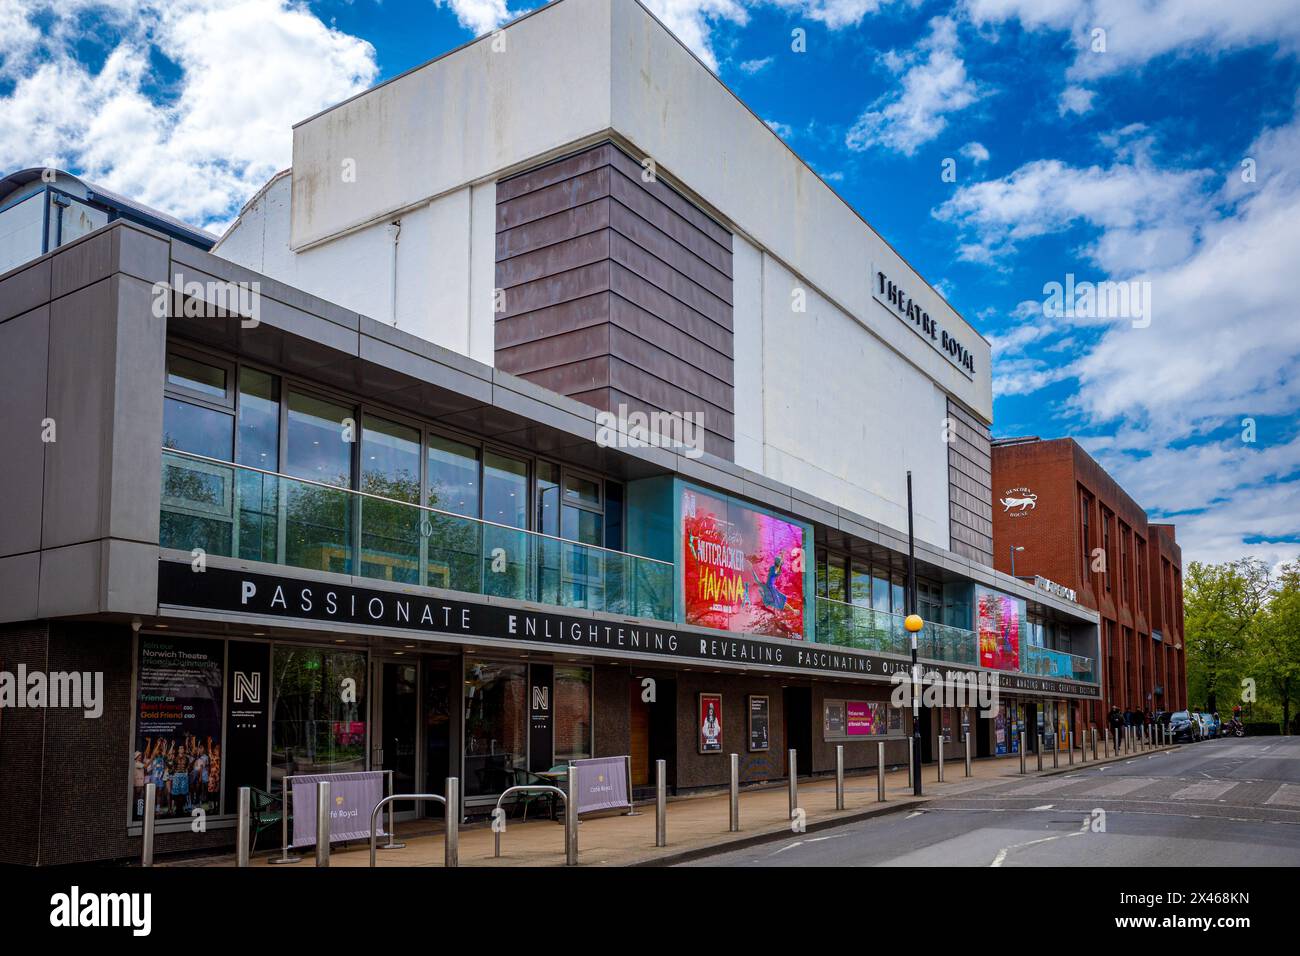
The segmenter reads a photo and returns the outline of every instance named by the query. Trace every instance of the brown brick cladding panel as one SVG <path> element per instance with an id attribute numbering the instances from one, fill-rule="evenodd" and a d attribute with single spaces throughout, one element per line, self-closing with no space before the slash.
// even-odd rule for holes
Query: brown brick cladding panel
<path id="1" fill-rule="evenodd" d="M 706 450 L 731 459 L 734 446 L 732 235 L 682 195 L 658 179 L 646 183 L 640 163 L 608 142 L 501 182 L 497 188 L 496 286 L 504 291 L 505 307 L 497 316 L 495 363 L 499 368 L 602 410 L 613 411 L 622 403 L 632 411 L 703 414 Z"/>

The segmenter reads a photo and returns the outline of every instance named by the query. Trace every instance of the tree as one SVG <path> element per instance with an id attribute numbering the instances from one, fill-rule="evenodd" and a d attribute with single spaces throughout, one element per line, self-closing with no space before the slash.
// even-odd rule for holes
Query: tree
<path id="1" fill-rule="evenodd" d="M 1282 566 L 1277 588 L 1271 594 L 1267 604 L 1250 632 L 1250 661 L 1252 670 L 1275 703 L 1280 704 L 1282 733 L 1287 733 L 1290 727 L 1292 703 L 1300 694 L 1300 559 Z"/>
<path id="2" fill-rule="evenodd" d="M 1249 632 L 1270 594 L 1273 584 L 1270 569 L 1264 561 L 1248 557 L 1218 565 L 1191 562 L 1185 579 L 1184 608 L 1189 694 L 1203 690 L 1207 709 L 1212 712 L 1217 710 L 1217 695 L 1245 664 Z"/>

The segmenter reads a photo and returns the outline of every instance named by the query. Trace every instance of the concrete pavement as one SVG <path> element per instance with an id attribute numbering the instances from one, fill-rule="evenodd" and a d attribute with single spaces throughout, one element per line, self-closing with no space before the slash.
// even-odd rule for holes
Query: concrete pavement
<path id="1" fill-rule="evenodd" d="M 638 815 L 607 814 L 585 817 L 579 828 L 579 861 L 581 865 L 665 865 L 785 838 L 793 834 L 785 782 L 741 790 L 741 832 L 729 833 L 729 799 L 726 790 L 680 796 L 668 801 L 667 847 L 656 848 L 654 803 L 637 805 Z M 1019 778 L 1019 756 L 974 760 L 972 778 L 964 777 L 964 759 L 949 759 L 945 765 L 946 782 L 939 784 L 934 764 L 922 769 L 924 797 L 913 798 L 905 767 L 886 774 L 886 803 L 877 802 L 877 780 L 874 771 L 846 777 L 845 810 L 834 809 L 834 777 L 800 779 L 799 806 L 804 813 L 805 835 L 903 810 L 914 810 L 937 798 L 953 798 Z M 546 819 L 523 822 L 510 818 L 501 839 L 502 857 L 494 858 L 494 835 L 485 822 L 461 828 L 459 856 L 460 866 L 556 866 L 564 864 L 564 826 Z M 408 844 L 405 849 L 379 852 L 376 866 L 443 866 L 443 843 L 440 824 L 423 820 L 397 824 L 398 839 Z M 369 866 L 369 844 L 362 842 L 332 848 L 330 866 Z M 1072 770 L 1063 751 L 1054 772 L 1050 753 L 1044 755 L 1044 777 Z M 178 861 L 172 865 L 233 865 L 233 856 Z M 267 865 L 274 834 L 268 834 L 253 861 L 254 866 Z M 280 869 L 309 868 L 314 865 L 312 848 L 306 848 L 303 861 Z M 1027 772 L 1036 777 L 1034 755 L 1028 755 Z"/>

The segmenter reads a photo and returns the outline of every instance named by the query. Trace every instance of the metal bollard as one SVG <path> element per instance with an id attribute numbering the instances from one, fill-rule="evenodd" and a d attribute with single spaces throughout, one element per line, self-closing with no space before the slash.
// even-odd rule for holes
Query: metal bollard
<path id="1" fill-rule="evenodd" d="M 965 733 L 965 777 L 972 777 L 972 736 L 969 730 Z"/>
<path id="2" fill-rule="evenodd" d="M 400 849 L 405 847 L 404 843 L 395 842 L 395 801 L 387 804 L 387 818 L 388 842 L 376 848 L 382 850 Z M 386 796 L 394 796 L 394 771 L 388 769 L 385 773 L 386 781 Z"/>
<path id="3" fill-rule="evenodd" d="M 835 810 L 845 810 L 845 801 L 844 797 L 845 785 L 844 749 L 843 745 L 836 745 L 836 772 L 835 795 Z"/>
<path id="4" fill-rule="evenodd" d="M 237 811 L 238 815 L 236 831 L 236 866 L 242 868 L 248 867 L 250 859 L 250 846 L 251 788 L 241 786 L 238 790 Z"/>
<path id="5" fill-rule="evenodd" d="M 1053 747 L 1052 756 L 1054 769 L 1059 766 L 1059 749 L 1060 735 L 1059 730 L 1053 734 Z"/>
<path id="6" fill-rule="evenodd" d="M 878 797 L 878 802 L 886 802 L 885 769 L 885 741 L 879 741 L 878 746 L 877 781 Z"/>
<path id="7" fill-rule="evenodd" d="M 1074 735 L 1073 731 L 1069 731 L 1067 739 L 1068 751 L 1068 757 L 1067 762 L 1069 766 L 1074 766 Z"/>
<path id="8" fill-rule="evenodd" d="M 321 781 L 317 784 L 316 831 L 316 867 L 328 867 L 330 854 L 330 813 L 331 803 L 330 792 L 331 788 L 329 781 Z"/>
<path id="9" fill-rule="evenodd" d="M 153 867 L 156 796 L 156 783 L 146 783 L 144 794 L 141 867 Z"/>
<path id="10" fill-rule="evenodd" d="M 1042 772 L 1043 766 L 1043 752 L 1045 745 L 1044 735 L 1040 732 L 1037 736 L 1037 770 Z"/>
<path id="11" fill-rule="evenodd" d="M 1078 739 L 1080 744 L 1080 763 L 1087 763 L 1087 742 L 1086 731 L 1081 730 L 1078 735 Z"/>
<path id="12" fill-rule="evenodd" d="M 301 861 L 302 857 L 297 855 L 291 855 L 289 851 L 290 840 L 288 826 L 290 805 L 291 807 L 289 785 L 290 777 L 286 776 L 281 779 L 281 815 L 282 847 L 281 856 L 270 858 L 267 863 L 278 865 L 283 864 L 296 863 Z"/>
<path id="13" fill-rule="evenodd" d="M 730 809 L 729 832 L 736 832 L 740 831 L 739 812 L 739 754 L 731 753 L 730 758 Z"/>
<path id="14" fill-rule="evenodd" d="M 575 866 L 578 862 L 578 825 L 576 768 L 573 763 L 569 761 L 565 803 L 566 812 L 565 821 L 566 865 Z"/>
<path id="15" fill-rule="evenodd" d="M 938 746 L 937 753 L 937 782 L 941 783 L 944 782 L 944 739 L 941 733 L 937 739 Z"/>
<path id="16" fill-rule="evenodd" d="M 1093 727 L 1090 730 L 1093 758 L 1094 762 L 1098 760 L 1098 735 L 1097 728 Z"/>
<path id="17" fill-rule="evenodd" d="M 656 765 L 656 847 L 666 847 L 666 760 L 658 759 Z"/>
<path id="18" fill-rule="evenodd" d="M 1020 775 L 1026 774 L 1026 758 L 1027 760 L 1025 733 L 1022 729 L 1018 734 L 1019 738 Z"/>
<path id="19" fill-rule="evenodd" d="M 445 832 L 444 865 L 448 868 L 457 868 L 459 857 L 459 827 L 461 816 L 461 806 L 459 790 L 459 778 L 447 777 L 445 785 Z"/>
<path id="20" fill-rule="evenodd" d="M 793 818 L 795 812 L 798 807 L 797 757 L 797 751 L 791 748 L 788 752 L 789 779 L 788 784 L 789 806 L 789 818 Z"/>
<path id="21" fill-rule="evenodd" d="M 914 739 L 911 735 L 907 738 L 908 748 L 908 786 L 910 790 L 915 787 L 914 774 Z"/>

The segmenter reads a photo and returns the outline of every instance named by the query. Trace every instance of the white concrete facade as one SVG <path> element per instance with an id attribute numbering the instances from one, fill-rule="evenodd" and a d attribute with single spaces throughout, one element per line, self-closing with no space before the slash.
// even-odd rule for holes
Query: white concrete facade
<path id="1" fill-rule="evenodd" d="M 559 0 L 503 28 L 300 124 L 294 131 L 294 169 L 257 196 L 213 252 L 488 364 L 494 360 L 495 181 L 601 139 L 612 138 L 636 156 L 653 158 L 657 170 L 734 231 L 736 463 L 896 528 L 905 527 L 904 469 L 914 471 L 918 536 L 948 548 L 948 457 L 942 434 L 949 395 L 989 423 L 992 404 L 989 345 L 780 139 L 635 0 Z M 875 271 L 882 270 L 972 353 L 974 375 L 965 372 L 871 293 Z M 791 308 L 797 291 L 807 310 Z"/>

